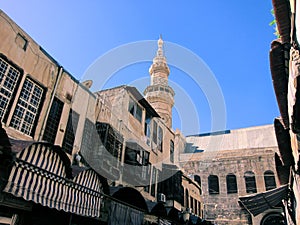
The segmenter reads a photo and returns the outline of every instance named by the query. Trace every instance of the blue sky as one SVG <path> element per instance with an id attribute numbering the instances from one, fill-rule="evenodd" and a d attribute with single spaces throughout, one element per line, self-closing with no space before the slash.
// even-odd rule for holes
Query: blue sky
<path id="1" fill-rule="evenodd" d="M 272 8 L 271 1 L 253 0 L 236 1 L 230 0 L 204 1 L 194 0 L 186 1 L 168 0 L 160 1 L 156 0 L 142 1 L 135 0 L 121 1 L 104 1 L 100 0 L 78 1 L 47 1 L 29 0 L 25 1 L 1 1 L 0 7 L 6 13 L 25 31 L 66 69 L 79 80 L 83 79 L 85 73 L 91 64 L 102 55 L 114 48 L 128 43 L 147 40 L 156 40 L 161 33 L 165 41 L 177 44 L 189 50 L 201 58 L 213 73 L 221 88 L 225 100 L 226 112 L 226 129 L 232 129 L 273 123 L 273 118 L 279 115 L 273 89 L 269 66 L 269 52 L 271 40 L 275 39 L 273 28 L 268 25 L 273 19 L 270 12 Z M 173 128 L 181 128 L 186 135 L 211 131 L 213 118 L 208 100 L 203 91 L 179 68 L 171 66 L 170 84 L 178 85 L 189 98 L 196 109 L 198 120 L 193 118 L 188 121 L 182 117 L 189 117 L 189 111 L 183 110 L 184 102 L 175 103 Z M 140 78 L 149 79 L 148 69 L 152 62 L 133 64 L 112 75 L 105 87 L 110 87 L 122 84 L 136 84 L 142 92 L 145 87 L 138 85 Z M 152 49 L 154 57 L 156 49 Z"/>

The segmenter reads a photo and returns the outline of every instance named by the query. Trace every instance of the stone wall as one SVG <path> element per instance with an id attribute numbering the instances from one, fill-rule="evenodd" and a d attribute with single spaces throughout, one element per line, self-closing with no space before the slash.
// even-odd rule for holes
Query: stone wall
<path id="1" fill-rule="evenodd" d="M 238 201 L 240 196 L 251 194 L 246 192 L 245 177 L 244 179 L 245 172 L 252 171 L 255 175 L 256 184 L 257 188 L 257 192 L 262 192 L 266 191 L 264 179 L 264 171 L 271 171 L 276 174 L 274 154 L 277 149 L 275 148 L 258 148 L 256 149 L 246 149 L 227 151 L 218 151 L 214 158 L 210 158 L 209 153 L 194 153 L 192 157 L 187 161 L 181 163 L 187 173 L 200 176 L 202 189 L 202 198 L 204 206 L 204 219 L 215 221 L 218 224 L 250 224 L 251 217 L 248 212 L 241 207 Z M 219 194 L 209 194 L 208 187 L 208 179 L 209 175 L 214 175 L 218 176 L 219 182 Z M 227 193 L 226 176 L 233 173 L 236 177 L 237 185 L 237 193 Z M 279 182 L 275 174 L 276 186 L 279 187 Z M 186 159 L 190 154 L 185 154 Z M 256 220 L 252 217 L 252 221 Z"/>

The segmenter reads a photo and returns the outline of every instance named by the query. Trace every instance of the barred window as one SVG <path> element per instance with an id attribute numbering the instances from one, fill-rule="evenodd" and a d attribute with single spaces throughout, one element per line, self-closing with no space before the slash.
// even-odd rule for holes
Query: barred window
<path id="1" fill-rule="evenodd" d="M 276 183 L 274 173 L 271 171 L 267 171 L 264 173 L 264 177 L 265 185 L 267 191 L 272 189 L 276 188 Z"/>
<path id="2" fill-rule="evenodd" d="M 173 140 L 170 140 L 170 160 L 173 164 L 174 162 L 174 144 Z"/>
<path id="3" fill-rule="evenodd" d="M 58 129 L 64 104 L 64 103 L 57 98 L 55 97 L 52 104 L 49 115 L 47 120 L 46 127 L 44 132 L 43 139 L 44 140 L 50 143 L 54 144 Z"/>
<path id="4" fill-rule="evenodd" d="M 244 175 L 245 179 L 246 191 L 248 193 L 256 193 L 257 191 L 255 176 L 255 174 L 251 171 L 247 171 Z"/>
<path id="5" fill-rule="evenodd" d="M 28 78 L 26 78 L 21 91 L 13 116 L 10 123 L 10 126 L 20 131 L 25 134 L 29 135 L 33 135 L 34 125 L 37 118 L 36 119 L 40 107 L 43 95 L 44 90 L 39 85 Z"/>
<path id="6" fill-rule="evenodd" d="M 232 193 L 236 193 L 238 192 L 237 187 L 237 183 L 236 176 L 233 174 L 229 174 L 226 176 L 227 192 L 228 194 Z"/>
<path id="7" fill-rule="evenodd" d="M 62 148 L 66 153 L 71 154 L 72 154 L 74 142 L 75 140 L 75 136 L 78 124 L 79 118 L 79 114 L 74 111 L 71 109 L 69 113 L 69 115 L 67 125 L 63 142 L 62 147 Z"/>
<path id="8" fill-rule="evenodd" d="M 19 71 L 11 65 L 6 62 L 2 59 L 0 57 L 0 118 L 1 122 L 5 114 L 8 108 L 8 106 L 14 94 L 14 91 L 20 77 L 20 71 Z"/>

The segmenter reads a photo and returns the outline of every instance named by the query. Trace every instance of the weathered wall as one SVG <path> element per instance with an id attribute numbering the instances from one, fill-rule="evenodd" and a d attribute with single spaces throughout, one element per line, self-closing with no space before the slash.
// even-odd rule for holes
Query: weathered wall
<path id="1" fill-rule="evenodd" d="M 7 59 L 8 63 L 20 69 L 21 73 L 21 77 L 17 86 L 17 91 L 13 99 L 17 100 L 20 95 L 21 89 L 26 78 L 30 78 L 38 85 L 44 89 L 44 98 L 40 108 L 41 110 L 37 117 L 36 126 L 35 131 L 33 135 L 25 135 L 20 131 L 9 127 L 12 116 L 17 103 L 15 100 L 9 109 L 10 111 L 8 117 L 3 121 L 8 129 L 7 130 L 8 135 L 20 139 L 31 140 L 35 140 L 39 139 L 45 116 L 46 115 L 57 79 L 59 71 L 59 67 L 53 59 L 36 43 L 2 11 L 0 9 L 0 44 L 0 54 L 2 57 Z"/>
<path id="2" fill-rule="evenodd" d="M 193 154 L 193 158 L 188 161 L 182 162 L 182 165 L 188 174 L 198 175 L 201 177 L 202 191 L 203 195 L 202 196 L 204 207 L 204 217 L 205 219 L 217 221 L 218 224 L 248 224 L 248 213 L 240 207 L 238 201 L 239 196 L 247 196 L 244 176 L 245 172 L 250 171 L 254 172 L 257 186 L 257 192 L 261 192 L 266 191 L 264 180 L 264 172 L 269 170 L 274 172 L 276 175 L 274 156 L 275 148 L 264 148 L 262 149 L 246 149 L 227 151 L 219 151 L 218 153 L 213 159 L 206 155 L 207 153 L 199 153 Z M 211 195 L 208 192 L 208 175 L 217 175 L 219 179 L 219 183 L 220 193 Z M 236 175 L 237 181 L 238 193 L 227 193 L 226 178 L 227 174 L 232 174 Z M 279 186 L 279 182 L 276 177 L 277 188 Z"/>

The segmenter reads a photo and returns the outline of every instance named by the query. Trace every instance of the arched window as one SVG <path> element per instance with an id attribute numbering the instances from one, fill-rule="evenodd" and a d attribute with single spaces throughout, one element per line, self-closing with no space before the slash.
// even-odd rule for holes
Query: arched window
<path id="1" fill-rule="evenodd" d="M 196 175 L 194 175 L 194 180 L 199 184 L 200 188 L 200 195 L 202 195 L 202 189 L 201 184 L 201 180 L 200 176 Z"/>
<path id="2" fill-rule="evenodd" d="M 267 191 L 272 189 L 276 188 L 276 184 L 275 177 L 273 172 L 269 170 L 270 171 L 266 171 L 264 174 L 264 176 L 265 186 Z"/>
<path id="3" fill-rule="evenodd" d="M 218 176 L 214 175 L 210 175 L 208 178 L 208 184 L 209 190 L 209 194 L 219 194 L 219 183 Z"/>
<path id="4" fill-rule="evenodd" d="M 249 193 L 256 193 L 257 191 L 256 185 L 255 174 L 251 171 L 246 171 L 244 175 L 246 187 L 246 192 Z"/>
<path id="5" fill-rule="evenodd" d="M 236 176 L 234 174 L 229 174 L 226 176 L 227 192 L 228 194 L 235 193 L 239 192 L 238 191 L 237 189 L 237 185 Z"/>
<path id="6" fill-rule="evenodd" d="M 187 188 L 185 191 L 185 204 L 186 208 L 189 208 L 189 192 Z"/>

